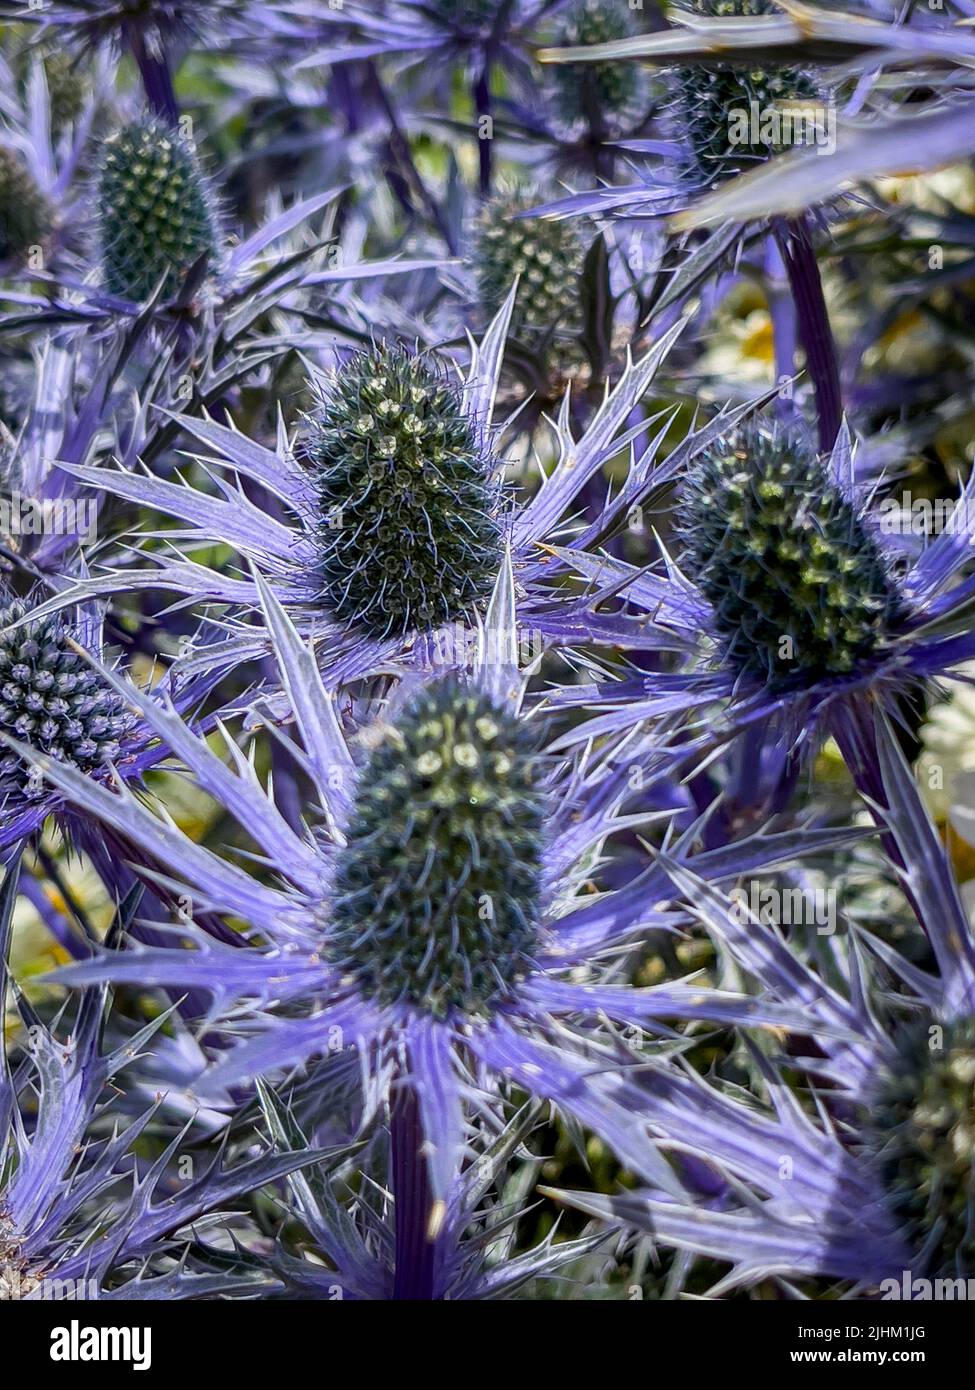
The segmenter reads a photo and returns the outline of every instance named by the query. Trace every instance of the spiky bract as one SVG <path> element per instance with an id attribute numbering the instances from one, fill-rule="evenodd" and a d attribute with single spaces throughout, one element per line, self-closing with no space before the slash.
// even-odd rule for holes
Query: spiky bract
<path id="1" fill-rule="evenodd" d="M 829 477 L 825 466 L 799 436 L 752 425 L 704 453 L 681 487 L 676 522 L 682 547 L 682 563 L 712 605 L 718 632 L 726 643 L 725 658 L 747 673 L 779 683 L 793 677 L 849 673 L 876 648 L 898 607 L 896 590 L 878 547 L 857 510 Z"/>
<path id="2" fill-rule="evenodd" d="M 346 845 L 337 859 L 325 953 L 333 964 L 353 977 L 362 993 L 383 1003 L 405 1001 L 440 1018 L 454 1010 L 481 1014 L 512 987 L 529 966 L 537 932 L 544 833 L 544 797 L 541 790 L 535 738 L 524 723 L 479 691 L 448 677 L 424 689 L 385 731 L 362 772 Z"/>
<path id="3" fill-rule="evenodd" d="M 0 144 L 0 260 L 11 258 L 23 258 L 34 247 L 42 244 L 52 229 L 53 218 L 51 206 L 20 158 L 13 150 Z"/>
<path id="4" fill-rule="evenodd" d="M 328 386 L 320 409 L 308 422 L 303 449 L 314 471 L 321 505 L 319 570 L 322 600 L 336 617 L 379 636 L 456 621 L 490 592 L 500 560 L 500 525 L 497 513 L 498 495 L 475 422 L 466 413 L 458 390 L 435 363 L 398 345 L 382 345 L 352 357 Z"/>
<path id="5" fill-rule="evenodd" d="M 630 61 L 605 61 L 557 65 L 553 71 L 554 93 L 559 115 L 569 127 L 583 121 L 593 130 L 600 131 L 618 127 L 634 114 L 644 86 L 640 67 Z M 558 37 L 559 47 L 585 47 L 625 39 L 632 31 L 625 3 L 608 5 L 602 0 L 579 0 L 567 17 Z"/>
<path id="6" fill-rule="evenodd" d="M 691 158 L 694 177 L 711 186 L 753 167 L 794 142 L 783 137 L 790 127 L 780 118 L 790 102 L 818 109 L 824 101 L 823 89 L 815 73 L 792 66 L 761 65 L 751 68 L 730 64 L 684 66 L 674 70 L 675 96 L 675 123 Z M 695 0 L 696 11 L 719 18 L 781 13 L 770 0 Z"/>
<path id="7" fill-rule="evenodd" d="M 70 626 L 56 617 L 11 627 L 30 611 L 23 602 L 13 601 L 0 606 L 0 730 L 52 758 L 87 772 L 118 758 L 121 738 L 134 722 L 119 696 L 87 661 L 74 640 Z M 33 797 L 40 792 L 39 773 L 26 767 L 17 754 L 5 751 L 0 756 L 0 800 L 12 793 Z"/>
<path id="8" fill-rule="evenodd" d="M 579 327 L 579 281 L 585 251 L 575 226 L 571 222 L 534 218 L 521 219 L 518 215 L 538 205 L 538 196 L 524 191 L 491 199 L 480 214 L 476 228 L 475 265 L 481 309 L 485 317 L 492 317 L 504 302 L 517 276 L 518 289 L 511 330 L 515 337 L 535 339 Z"/>
<path id="9" fill-rule="evenodd" d="M 926 1272 L 936 1277 L 975 1276 L 975 1018 L 968 1017 L 945 1026 L 926 1022 L 905 1030 L 898 1042 L 898 1060 L 883 1075 L 869 1110 L 872 1145 L 880 1166 L 890 1204 L 916 1252 L 924 1258 Z"/>
<path id="10" fill-rule="evenodd" d="M 105 141 L 98 186 L 100 259 L 106 288 L 111 294 L 142 303 L 161 285 L 164 299 L 177 293 L 189 268 L 206 255 L 211 268 L 218 258 L 217 223 L 212 196 L 190 143 L 155 120 L 142 120 L 124 128 Z"/>

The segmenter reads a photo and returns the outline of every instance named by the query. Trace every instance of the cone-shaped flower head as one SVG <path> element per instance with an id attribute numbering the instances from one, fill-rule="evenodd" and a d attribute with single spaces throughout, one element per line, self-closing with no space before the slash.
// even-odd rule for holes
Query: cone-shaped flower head
<path id="1" fill-rule="evenodd" d="M 937 1277 L 975 1276 L 975 1019 L 969 1017 L 947 1025 L 924 1024 L 907 1029 L 899 1041 L 897 1064 L 884 1071 L 870 1108 L 872 1143 L 891 1205 L 930 1276 Z"/>
<path id="2" fill-rule="evenodd" d="M 29 612 L 28 606 L 17 600 L 0 606 L 0 730 L 52 758 L 87 772 L 118 758 L 121 738 L 134 722 L 119 695 L 89 665 L 74 639 L 70 625 L 55 617 L 11 627 Z M 0 803 L 10 794 L 33 797 L 41 792 L 39 781 L 14 752 L 0 752 Z"/>
<path id="3" fill-rule="evenodd" d="M 73 124 L 81 114 L 91 85 L 70 53 L 63 51 L 53 51 L 45 57 L 43 62 L 50 103 L 51 126 L 56 133 Z"/>
<path id="4" fill-rule="evenodd" d="M 511 329 L 513 336 L 524 339 L 548 334 L 558 327 L 569 329 L 578 326 L 579 280 L 585 253 L 577 231 L 571 222 L 534 218 L 520 220 L 517 215 L 538 205 L 538 196 L 525 192 L 503 195 L 489 201 L 478 218 L 475 242 L 475 262 L 481 311 L 487 319 L 493 316 L 504 302 L 516 277 L 519 283 Z"/>
<path id="5" fill-rule="evenodd" d="M 814 73 L 790 66 L 773 65 L 750 68 L 740 64 L 684 66 L 675 71 L 676 98 L 674 116 L 681 137 L 686 141 L 695 177 L 711 186 L 752 167 L 789 144 L 781 138 L 786 126 L 774 113 L 781 113 L 789 103 L 821 104 L 824 95 Z M 718 18 L 781 13 L 771 0 L 693 0 L 697 12 Z"/>
<path id="6" fill-rule="evenodd" d="M 637 64 L 622 60 L 558 65 L 553 68 L 554 92 L 559 116 L 569 127 L 583 121 L 594 130 L 618 127 L 635 114 L 644 87 L 642 72 Z M 628 11 L 623 4 L 607 5 L 604 0 L 579 0 L 567 17 L 558 37 L 559 47 L 585 47 L 621 40 L 632 33 Z"/>
<path id="7" fill-rule="evenodd" d="M 9 148 L 0 145 L 0 260 L 24 257 L 31 247 L 42 243 L 52 229 L 52 211 L 48 201 L 17 154 Z"/>
<path id="8" fill-rule="evenodd" d="M 326 954 L 333 964 L 353 977 L 363 994 L 384 1004 L 401 1001 L 440 1017 L 454 1009 L 481 1014 L 512 987 L 529 967 L 539 918 L 545 804 L 535 740 L 528 727 L 479 691 L 449 677 L 424 689 L 386 729 L 362 773 L 346 845 L 338 854 L 327 927 Z"/>
<path id="9" fill-rule="evenodd" d="M 497 514 L 498 494 L 477 425 L 466 412 L 459 392 L 434 363 L 397 345 L 382 345 L 353 357 L 326 388 L 321 408 L 308 422 L 303 449 L 315 475 L 321 510 L 319 570 L 322 600 L 338 619 L 357 625 L 375 637 L 456 621 L 491 590 L 500 560 L 500 525 Z"/>
<path id="10" fill-rule="evenodd" d="M 711 604 L 727 659 L 748 674 L 778 682 L 800 674 L 810 677 L 847 674 L 878 645 L 898 607 L 897 593 L 880 550 L 857 510 L 830 479 L 824 464 L 799 437 L 751 425 L 705 453 L 681 486 L 677 516 L 682 563 Z"/>
<path id="11" fill-rule="evenodd" d="M 213 199 L 192 147 L 171 129 L 153 120 L 144 120 L 125 127 L 107 140 L 103 151 L 98 187 L 100 259 L 106 288 L 110 293 L 139 303 L 147 299 L 162 282 L 164 298 L 176 293 L 187 271 L 205 254 L 213 264 L 218 255 L 217 222 Z"/>

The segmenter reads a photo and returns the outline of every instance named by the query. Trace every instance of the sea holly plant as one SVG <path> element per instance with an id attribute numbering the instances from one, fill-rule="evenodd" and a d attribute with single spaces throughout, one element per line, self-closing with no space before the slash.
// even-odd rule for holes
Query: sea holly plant
<path id="1" fill-rule="evenodd" d="M 56 91 L 47 65 L 36 52 L 28 50 L 17 63 L 0 52 L 0 113 L 4 122 L 0 143 L 0 262 L 5 274 L 20 280 L 44 276 L 74 239 L 80 222 L 84 180 L 83 168 L 91 146 L 95 112 L 105 86 L 104 70 L 95 69 L 69 124 L 59 124 Z"/>
<path id="2" fill-rule="evenodd" d="M 573 567 L 558 549 L 540 548 L 564 536 L 568 553 L 587 546 L 617 525 L 640 500 L 666 429 L 665 411 L 631 424 L 631 415 L 682 329 L 678 322 L 638 361 L 628 363 L 577 440 L 571 426 L 568 393 L 553 427 L 560 458 L 536 494 L 518 507 L 497 481 L 503 466 L 494 411 L 513 292 L 456 382 L 434 357 L 411 359 L 405 347 L 385 343 L 355 355 L 323 384 L 320 409 L 312 413 L 293 450 L 283 434 L 273 451 L 214 421 L 180 416 L 178 423 L 209 449 L 199 460 L 232 473 L 218 498 L 194 487 L 105 468 L 64 465 L 74 478 L 185 522 L 169 539 L 216 537 L 265 571 L 269 583 L 300 629 L 332 652 L 325 678 L 334 687 L 402 663 L 429 670 L 465 663 L 472 647 L 477 614 L 483 614 L 507 547 L 517 586 L 519 638 L 540 647 L 567 647 L 578 642 L 645 645 L 644 627 L 613 607 L 601 612 L 595 589 L 553 604 L 553 584 Z M 90 598 L 143 584 L 258 613 L 256 580 L 201 565 L 188 553 L 149 551 L 149 568 L 122 565 L 114 575 L 88 580 L 47 601 L 43 614 L 83 595 Z M 587 525 L 571 521 L 580 493 L 612 458 L 625 453 L 650 431 L 638 455 L 633 451 L 627 486 Z M 231 627 L 228 638 L 186 658 L 185 673 L 251 660 L 268 648 L 250 619 Z M 688 437 L 660 468 L 671 473 L 720 434 L 727 417 L 720 415 Z M 257 503 L 233 474 L 266 490 Z"/>
<path id="3" fill-rule="evenodd" d="M 23 996 L 18 997 L 13 1056 L 0 1069 L 0 1301 L 181 1298 L 271 1292 L 278 1284 L 269 1274 L 228 1267 L 218 1274 L 188 1258 L 193 1223 L 253 1188 L 313 1159 L 330 1163 L 336 1156 L 315 1150 L 251 1156 L 230 1165 L 223 1151 L 208 1159 L 201 1173 L 175 1193 L 168 1184 L 172 1165 L 182 1145 L 191 1143 L 188 1124 L 172 1141 L 159 1143 L 159 1156 L 140 1173 L 134 1150 L 150 1136 L 161 1112 L 158 1104 L 105 1136 L 98 1123 L 111 1088 L 165 1025 L 165 1012 L 119 1048 L 103 1049 L 108 992 L 103 986 L 80 998 L 73 1022 L 62 1037 L 48 1028 Z M 6 993 L 6 965 L 19 865 L 9 861 L 0 895 L 0 975 Z M 114 930 L 122 934 L 139 906 L 137 893 L 122 903 Z"/>
<path id="4" fill-rule="evenodd" d="M 12 149 L 0 149 L 0 205 L 3 209 L 0 231 L 0 260 L 22 259 L 32 248 L 41 246 L 52 230 L 53 214 L 48 200 L 32 179 L 27 169 Z"/>
<path id="5" fill-rule="evenodd" d="M 520 90 L 528 90 L 533 77 L 530 53 L 537 24 L 552 6 L 545 0 L 433 0 L 429 5 L 415 0 L 398 0 L 381 14 L 358 4 L 344 4 L 341 10 L 315 6 L 308 27 L 314 45 L 311 53 L 300 60 L 299 69 L 351 64 L 365 60 L 369 92 L 381 111 L 390 134 L 390 146 L 420 201 L 443 231 L 445 226 L 417 168 L 403 133 L 397 109 L 400 92 L 391 95 L 379 60 L 386 58 L 396 64 L 400 86 L 426 94 L 444 65 L 456 65 L 470 94 L 470 133 L 476 137 L 479 190 L 487 194 L 492 187 L 496 75 L 502 74 Z"/>
<path id="6" fill-rule="evenodd" d="M 975 750 L 964 691 L 973 675 L 973 5 L 835 8 L 806 0 L 691 0 L 670 6 L 595 0 L 247 0 L 0 0 L 0 1299 L 215 1300 L 266 1301 L 648 1300 L 717 1301 L 816 1301 L 850 1322 L 849 1302 L 973 1291 L 974 889 L 967 786 Z"/>
<path id="7" fill-rule="evenodd" d="M 262 882 L 196 845 L 128 794 L 89 782 L 49 758 L 15 746 L 78 807 L 141 846 L 152 880 L 187 893 L 202 910 L 238 913 L 247 925 L 237 946 L 187 926 L 196 949 L 143 948 L 107 953 L 70 970 L 72 983 L 131 978 L 159 986 L 197 984 L 214 994 L 214 1018 L 248 997 L 256 1011 L 241 1023 L 241 1038 L 196 1085 L 211 1098 L 256 1076 L 273 1076 L 327 1054 L 337 1039 L 360 1056 L 371 1106 L 389 1106 L 400 1296 L 434 1297 L 447 1200 L 466 1149 L 464 1110 L 469 1086 L 491 1097 L 502 1077 L 598 1130 L 626 1166 L 679 1197 L 682 1186 L 634 1107 L 639 1091 L 619 1068 L 613 1032 L 592 1026 L 598 1017 L 669 1034 L 663 1019 L 741 1020 L 744 1026 L 800 1027 L 803 1014 L 750 997 L 677 984 L 642 990 L 601 982 L 600 955 L 655 918 L 667 922 L 670 903 L 648 912 L 645 892 L 607 892 L 594 907 L 576 897 L 587 856 L 610 837 L 646 820 L 647 812 L 625 813 L 582 773 L 546 756 L 544 728 L 520 713 L 523 682 L 516 668 L 495 662 L 485 642 L 472 672 L 406 684 L 396 710 L 360 730 L 367 752 L 358 764 L 309 652 L 265 583 L 260 591 L 302 747 L 294 750 L 314 780 L 321 819 L 299 835 L 287 825 L 242 752 L 229 746 L 231 769 L 176 714 L 134 691 L 128 693 L 181 759 L 272 856 L 281 886 Z M 782 852 L 773 837 L 764 849 L 748 843 L 700 862 L 706 872 L 726 879 L 743 865 Z M 510 571 L 493 598 L 504 626 L 513 614 Z"/>
<path id="8" fill-rule="evenodd" d="M 260 16 L 254 15 L 254 22 L 274 23 L 271 7 L 242 5 L 225 0 L 207 0 L 199 5 L 186 0 L 65 0 L 39 6 L 20 0 L 5 0 L 2 9 L 5 18 L 38 26 L 44 40 L 82 52 L 129 53 L 137 65 L 150 109 L 173 126 L 179 119 L 179 107 L 174 87 L 174 69 L 189 43 L 228 38 L 227 27 L 234 29 L 237 40 L 248 31 L 253 12 L 260 9 Z"/>
<path id="9" fill-rule="evenodd" d="M 801 431 L 772 419 L 752 421 L 705 451 L 686 472 L 679 495 L 679 521 L 659 579 L 647 591 L 648 618 L 668 629 L 698 631 L 702 644 L 696 668 L 631 679 L 593 694 L 588 703 L 614 707 L 599 719 L 599 732 L 618 734 L 646 718 L 680 711 L 694 723 L 717 699 L 726 701 L 726 716 L 715 725 L 708 713 L 688 739 L 686 728 L 673 755 L 691 759 L 759 722 L 774 723 L 797 753 L 808 752 L 826 732 L 838 741 L 854 778 L 870 798 L 879 796 L 871 714 L 875 705 L 898 721 L 901 699 L 909 699 L 927 681 L 949 675 L 972 658 L 974 638 L 967 622 L 972 588 L 968 566 L 972 512 L 967 486 L 943 532 L 911 560 L 888 543 L 868 488 L 856 481 L 851 438 L 845 430 L 828 460 L 820 457 Z M 607 557 L 603 571 L 626 584 L 627 566 Z M 646 577 L 630 570 L 630 580 L 641 586 Z"/>
<path id="10" fill-rule="evenodd" d="M 486 203 L 477 220 L 473 257 L 480 309 L 491 318 L 501 309 L 514 282 L 518 287 L 511 325 L 512 336 L 519 339 L 545 337 L 561 329 L 572 329 L 572 317 L 578 313 L 578 283 L 584 251 L 583 241 L 574 225 L 536 220 L 520 220 L 520 214 L 528 212 L 537 199 L 526 193 L 500 196 Z"/>
<path id="11" fill-rule="evenodd" d="M 783 1082 L 781 1057 L 760 1060 L 772 1103 L 762 1111 L 742 1103 L 731 1090 L 696 1079 L 684 1089 L 685 1138 L 723 1181 L 710 1184 L 706 1210 L 673 1202 L 667 1193 L 640 1192 L 608 1197 L 562 1192 L 559 1199 L 647 1231 L 663 1243 L 703 1251 L 732 1266 L 715 1291 L 720 1293 L 768 1274 L 793 1280 L 820 1274 L 849 1281 L 865 1296 L 931 1297 L 932 1282 L 972 1278 L 972 1023 L 975 994 L 975 941 L 952 874 L 888 720 L 877 715 L 876 740 L 886 805 L 885 822 L 903 860 L 905 882 L 931 946 L 933 971 L 917 970 L 881 939 L 860 927 L 834 958 L 845 992 L 835 991 L 791 953 L 773 927 L 734 908 L 718 891 L 698 883 L 695 897 L 702 922 L 724 950 L 761 975 L 773 993 L 805 994 L 817 1040 L 824 1017 L 840 1015 L 851 1032 L 800 1063 L 829 1079 L 831 1090 L 818 1116 L 803 1110 Z M 724 1148 L 706 1137 L 711 1125 L 736 1138 Z M 788 1183 L 774 1172 L 773 1154 L 788 1158 Z M 689 870 L 673 865 L 674 882 L 690 889 Z"/>
<path id="12" fill-rule="evenodd" d="M 971 147 L 959 130 L 966 109 L 943 79 L 944 67 L 970 60 L 967 35 L 913 18 L 909 25 L 835 13 L 809 4 L 780 6 L 772 0 L 697 0 L 692 9 L 673 8 L 673 28 L 592 45 L 545 49 L 540 60 L 557 64 L 647 63 L 660 70 L 671 89 L 670 116 L 654 137 L 626 142 L 632 151 L 659 161 L 633 182 L 600 186 L 547 203 L 544 210 L 553 215 L 601 214 L 665 219 L 675 235 L 706 227 L 707 239 L 694 251 L 690 291 L 702 268 L 713 272 L 739 252 L 744 239 L 767 227 L 776 240 L 791 286 L 800 342 L 815 391 L 821 451 L 831 449 L 840 427 L 843 404 L 835 346 L 819 271 L 816 223 L 824 206 L 875 176 L 899 169 L 905 138 L 916 139 L 932 168 L 968 153 Z M 902 78 L 901 102 L 913 114 L 890 116 L 890 104 L 872 123 L 861 116 L 878 71 L 891 68 L 890 83 L 897 86 L 897 68 L 913 60 L 928 61 L 932 79 L 932 101 L 923 112 L 908 107 L 913 79 Z M 920 122 L 910 138 L 906 134 L 914 119 Z"/>

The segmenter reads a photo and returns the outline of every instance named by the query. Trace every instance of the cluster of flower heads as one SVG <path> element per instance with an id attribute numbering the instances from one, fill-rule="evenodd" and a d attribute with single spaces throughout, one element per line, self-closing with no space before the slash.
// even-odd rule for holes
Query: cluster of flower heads
<path id="1" fill-rule="evenodd" d="M 975 943 L 970 773 L 917 760 L 944 699 L 975 671 L 975 429 L 966 338 L 975 201 L 971 29 L 942 12 L 786 10 L 767 0 L 631 8 L 624 0 L 393 0 L 384 7 L 67 0 L 21 12 L 0 34 L 0 1002 L 9 998 L 0 1071 L 0 1300 L 101 1299 L 875 1298 L 914 1280 L 975 1280 Z M 912 365 L 917 323 L 936 324 L 951 375 Z M 893 248 L 889 280 L 871 301 L 859 257 L 878 243 Z M 891 179 L 908 145 L 947 182 Z M 915 528 L 910 495 L 950 502 L 937 527 Z"/>

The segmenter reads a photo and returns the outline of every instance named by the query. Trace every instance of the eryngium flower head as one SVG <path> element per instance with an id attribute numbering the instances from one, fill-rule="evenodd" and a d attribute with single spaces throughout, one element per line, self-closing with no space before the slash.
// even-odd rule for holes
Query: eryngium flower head
<path id="1" fill-rule="evenodd" d="M 51 231 L 53 217 L 50 204 L 17 154 L 9 148 L 0 145 L 0 260 L 24 257 L 32 246 L 41 244 Z"/>
<path id="2" fill-rule="evenodd" d="M 379 637 L 457 620 L 490 591 L 500 562 L 500 528 L 497 513 L 497 493 L 475 421 L 466 413 L 459 391 L 429 359 L 412 354 L 400 345 L 382 345 L 354 356 L 337 374 L 305 433 L 304 451 L 315 472 L 321 510 L 319 569 L 322 599 L 334 615 Z"/>
<path id="3" fill-rule="evenodd" d="M 922 1024 L 907 1030 L 899 1041 L 897 1063 L 884 1072 L 870 1108 L 872 1141 L 891 1206 L 917 1253 L 925 1259 L 925 1270 L 936 1278 L 975 1274 L 975 1018 L 968 1017 L 945 1025 Z"/>
<path id="4" fill-rule="evenodd" d="M 830 479 L 823 463 L 798 436 L 752 425 L 704 453 L 681 486 L 677 518 L 683 564 L 713 607 L 718 631 L 727 644 L 726 658 L 749 674 L 781 682 L 800 673 L 813 676 L 846 674 L 877 646 L 898 608 L 897 593 L 880 551 L 857 510 Z"/>
<path id="5" fill-rule="evenodd" d="M 213 199 L 192 147 L 165 125 L 148 118 L 125 127 L 105 142 L 98 184 L 100 258 L 106 290 L 112 294 L 141 304 L 162 284 L 164 299 L 177 292 L 187 271 L 204 255 L 213 263 L 218 255 L 218 231 Z"/>
<path id="6" fill-rule="evenodd" d="M 537 205 L 539 199 L 530 193 L 521 192 L 489 200 L 478 219 L 475 240 L 475 263 L 480 304 L 484 317 L 492 317 L 505 301 L 517 276 L 519 284 L 510 332 L 517 338 L 548 336 L 558 328 L 569 329 L 578 326 L 579 280 L 585 254 L 577 230 L 569 220 L 519 219 L 519 214 Z"/>
<path id="7" fill-rule="evenodd" d="M 0 730 L 58 761 L 87 772 L 119 757 L 120 739 L 133 723 L 121 698 L 86 661 L 72 635 L 70 626 L 55 617 L 10 628 L 28 613 L 27 605 L 17 600 L 0 608 Z M 0 754 L 0 802 L 11 792 L 32 797 L 41 793 L 39 780 L 14 753 L 5 751 Z"/>
<path id="8" fill-rule="evenodd" d="M 604 61 L 600 62 L 557 65 L 553 71 L 554 94 L 559 116 L 569 127 L 584 121 L 594 131 L 620 125 L 634 113 L 643 89 L 642 73 L 637 63 Z M 629 36 L 631 31 L 627 10 L 623 4 L 607 5 L 604 0 L 579 0 L 568 16 L 558 36 L 559 47 L 585 47 L 620 40 Z"/>
<path id="9" fill-rule="evenodd" d="M 326 954 L 331 963 L 354 977 L 362 994 L 386 1004 L 404 1001 L 442 1018 L 455 1008 L 469 1014 L 483 1012 L 496 997 L 509 991 L 530 966 L 540 912 L 544 811 L 535 741 L 527 726 L 480 691 L 448 678 L 425 689 L 385 731 L 362 773 L 345 847 L 339 853 L 333 885 Z"/>
<path id="10" fill-rule="evenodd" d="M 51 126 L 54 132 L 58 133 L 76 122 L 83 111 L 90 84 L 69 52 L 53 51 L 43 59 L 43 65 L 49 94 Z"/>
<path id="11" fill-rule="evenodd" d="M 775 136 L 777 122 L 769 120 L 768 114 L 792 102 L 821 104 L 824 94 L 814 74 L 795 67 L 778 65 L 751 68 L 732 64 L 709 67 L 698 65 L 677 68 L 674 75 L 676 90 L 675 115 L 681 137 L 686 141 L 695 176 L 710 186 L 751 168 L 783 148 Z M 757 15 L 780 13 L 771 0 L 694 0 L 694 7 L 699 13 L 716 17 Z"/>

